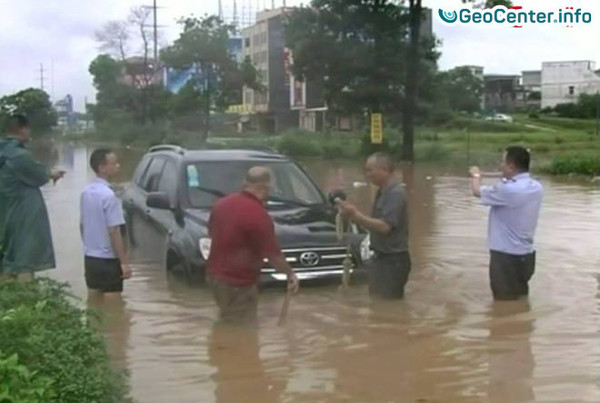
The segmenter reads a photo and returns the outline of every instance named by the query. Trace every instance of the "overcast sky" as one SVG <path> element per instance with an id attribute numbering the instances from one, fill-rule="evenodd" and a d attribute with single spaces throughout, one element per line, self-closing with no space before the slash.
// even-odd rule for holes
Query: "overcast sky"
<path id="1" fill-rule="evenodd" d="M 40 86 L 40 62 L 45 66 L 45 87 L 55 101 L 70 93 L 75 99 L 76 109 L 82 110 L 85 96 L 93 102 L 95 93 L 87 67 L 99 52 L 93 33 L 109 20 L 125 19 L 131 7 L 151 4 L 152 0 L 0 0 L 0 13 L 2 20 L 0 39 L 0 96 L 25 88 Z M 448 11 L 457 10 L 463 6 L 460 0 L 423 0 L 423 4 L 434 9 L 434 32 L 442 40 L 440 68 L 447 69 L 458 65 L 471 64 L 484 66 L 486 73 L 519 73 L 523 70 L 540 69 L 542 61 L 571 60 L 590 60 L 600 62 L 600 0 L 522 0 L 513 2 L 528 9 L 556 9 L 571 6 L 592 12 L 593 23 L 569 29 L 563 26 L 549 25 L 528 26 L 523 29 L 483 26 L 474 27 L 446 26 L 439 22 L 438 6 Z M 157 0 L 159 7 L 159 24 L 164 25 L 163 32 L 164 40 L 170 41 L 178 37 L 179 27 L 175 22 L 180 16 L 210 14 L 218 12 L 218 0 Z M 254 9 L 271 5 L 271 0 L 238 0 L 238 13 L 249 12 L 249 3 Z M 224 15 L 232 15 L 233 0 L 223 0 Z M 308 1 L 287 0 L 288 5 L 308 4 Z M 275 0 L 276 5 L 282 4 L 283 0 Z"/>

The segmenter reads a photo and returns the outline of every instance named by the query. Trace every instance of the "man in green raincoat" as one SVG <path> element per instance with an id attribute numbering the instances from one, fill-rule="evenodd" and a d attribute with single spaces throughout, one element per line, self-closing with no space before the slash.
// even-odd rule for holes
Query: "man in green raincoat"
<path id="1" fill-rule="evenodd" d="M 8 120 L 7 137 L 0 139 L 0 276 L 32 277 L 33 272 L 54 268 L 55 260 L 47 209 L 40 188 L 51 179 L 55 182 L 64 176 L 64 171 L 51 171 L 35 160 L 25 146 L 30 137 L 28 121 L 24 115 L 13 115 Z"/>

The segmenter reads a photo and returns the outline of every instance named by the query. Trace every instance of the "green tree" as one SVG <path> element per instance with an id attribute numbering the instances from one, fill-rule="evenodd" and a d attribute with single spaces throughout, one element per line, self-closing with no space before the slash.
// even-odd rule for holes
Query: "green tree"
<path id="1" fill-rule="evenodd" d="M 410 161 L 414 160 L 414 130 L 416 109 L 420 79 L 420 69 L 421 61 L 424 56 L 420 51 L 421 35 L 421 23 L 423 19 L 423 11 L 422 0 L 408 0 L 408 5 L 410 17 L 410 44 L 408 54 L 408 65 L 406 71 L 406 81 L 407 85 L 404 109 L 403 130 L 404 134 L 403 139 L 402 158 Z M 512 2 L 508 0 L 461 0 L 465 3 L 470 3 L 482 8 L 492 8 L 497 5 L 503 5 L 507 7 L 512 7 Z"/>
<path id="2" fill-rule="evenodd" d="M 331 120 L 339 113 L 358 113 L 378 111 L 385 113 L 387 123 L 400 120 L 407 89 L 406 77 L 408 42 L 408 10 L 392 1 L 378 0 L 363 1 L 359 0 L 313 0 L 311 8 L 296 9 L 289 17 L 286 26 L 286 45 L 292 50 L 293 58 L 292 72 L 297 76 L 321 84 Z M 434 71 L 438 55 L 435 51 L 435 41 L 432 39 L 419 43 L 423 57 L 420 67 L 428 74 Z"/>
<path id="3" fill-rule="evenodd" d="M 48 94 L 42 90 L 34 88 L 30 88 L 18 92 L 14 94 L 0 98 L 0 127 L 4 128 L 6 118 L 14 113 L 21 113 L 28 117 L 32 131 L 37 134 L 46 134 L 50 132 L 52 127 L 57 124 L 57 114 L 52 105 Z"/>
<path id="4" fill-rule="evenodd" d="M 149 121 L 153 123 L 167 116 L 167 108 L 169 95 L 160 84 L 147 83 L 138 86 L 124 78 L 125 63 L 114 59 L 109 54 L 101 54 L 90 63 L 89 71 L 93 78 L 94 85 L 97 90 L 96 101 L 93 111 L 94 120 L 99 124 L 113 124 L 117 121 L 127 121 L 144 125 Z"/>
<path id="5" fill-rule="evenodd" d="M 459 67 L 446 72 L 440 73 L 438 82 L 439 88 L 439 96 L 443 97 L 448 100 L 448 104 L 451 109 L 455 111 L 478 112 L 481 107 L 481 102 L 484 90 L 483 80 L 479 77 L 475 76 L 468 67 Z"/>
<path id="6" fill-rule="evenodd" d="M 234 30 L 234 26 L 226 24 L 216 16 L 210 16 L 203 18 L 188 17 L 179 21 L 183 27 L 183 31 L 175 42 L 161 52 L 161 60 L 168 66 L 177 69 L 193 69 L 194 73 L 190 83 L 179 99 L 187 99 L 196 96 L 196 100 L 190 103 L 196 107 L 201 107 L 200 113 L 202 117 L 203 134 L 201 140 L 205 142 L 209 135 L 211 126 L 210 119 L 212 110 L 219 110 L 234 102 L 240 102 L 241 89 L 243 84 L 257 89 L 258 75 L 248 60 L 240 67 L 228 48 L 228 41 Z M 189 109 L 181 106 L 180 100 L 174 100 L 176 110 Z"/>
<path id="7" fill-rule="evenodd" d="M 597 118 L 600 111 L 600 94 L 580 94 L 580 95 L 576 103 L 565 103 L 559 104 L 554 107 L 554 110 L 559 116 L 567 118 L 589 119 L 593 119 Z"/>

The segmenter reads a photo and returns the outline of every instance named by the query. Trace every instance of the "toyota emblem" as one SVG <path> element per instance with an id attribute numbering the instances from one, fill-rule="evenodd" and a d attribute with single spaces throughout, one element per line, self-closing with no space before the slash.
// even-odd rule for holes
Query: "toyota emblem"
<path id="1" fill-rule="evenodd" d="M 300 262 L 303 266 L 308 267 L 314 267 L 318 265 L 320 261 L 320 258 L 318 254 L 314 252 L 305 252 L 300 255 Z"/>

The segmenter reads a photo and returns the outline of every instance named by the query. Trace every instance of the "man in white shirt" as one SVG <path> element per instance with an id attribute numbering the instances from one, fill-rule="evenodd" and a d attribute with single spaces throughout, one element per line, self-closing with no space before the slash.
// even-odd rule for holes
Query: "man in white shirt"
<path id="1" fill-rule="evenodd" d="M 81 196 L 80 204 L 81 220 L 81 232 L 84 245 L 85 265 L 85 276 L 90 298 L 97 299 L 106 296 L 115 295 L 120 296 L 123 289 L 123 280 L 131 277 L 131 270 L 127 261 L 126 250 L 121 228 L 125 223 L 121 202 L 109 185 L 108 180 L 118 172 L 119 166 L 116 155 L 109 149 L 98 149 L 93 152 L 90 159 L 90 165 L 98 177 L 86 187 Z"/>
<path id="2" fill-rule="evenodd" d="M 488 240 L 491 255 L 490 264 L 490 280 L 494 299 L 505 300 L 517 299 L 528 295 L 529 291 L 528 283 L 535 271 L 535 253 L 533 242 L 542 202 L 543 186 L 529 175 L 530 153 L 522 147 L 508 147 L 504 155 L 502 166 L 503 180 L 493 186 L 482 186 L 479 167 L 471 167 L 471 189 L 474 195 L 481 198 L 481 204 L 491 207 L 489 219 Z"/>

